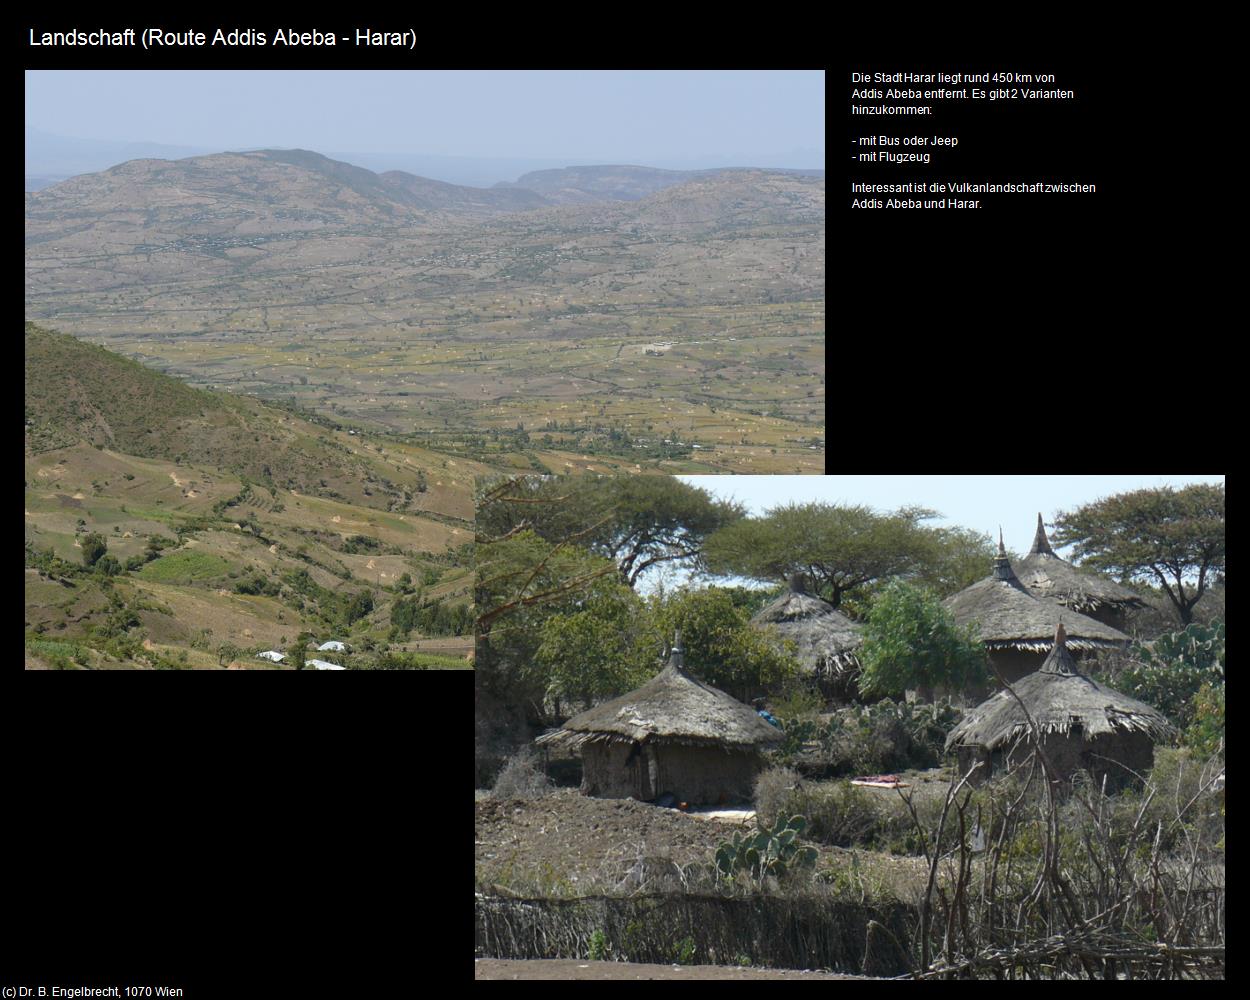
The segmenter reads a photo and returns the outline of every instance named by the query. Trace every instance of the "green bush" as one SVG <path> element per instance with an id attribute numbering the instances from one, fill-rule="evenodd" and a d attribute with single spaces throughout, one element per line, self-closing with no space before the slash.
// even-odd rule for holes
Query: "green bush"
<path id="1" fill-rule="evenodd" d="M 102 535 L 93 532 L 86 535 L 80 542 L 83 564 L 88 567 L 94 566 L 107 552 L 107 545 Z"/>
<path id="2" fill-rule="evenodd" d="M 858 683 L 861 692 L 901 696 L 907 688 L 948 687 L 956 690 L 983 682 L 986 676 L 985 652 L 972 625 L 959 626 L 932 591 L 892 580 L 875 600 L 863 623 L 864 642 L 859 653 L 862 668 Z"/>
<path id="3" fill-rule="evenodd" d="M 851 776 L 937 766 L 941 762 L 945 736 L 961 717 L 959 711 L 947 704 L 911 704 L 885 699 L 871 705 L 850 707 L 839 710 L 824 724 L 783 720 L 787 740 L 776 753 L 785 764 L 792 761 L 803 743 L 818 743 L 821 759 L 832 773 Z"/>
<path id="4" fill-rule="evenodd" d="M 1204 683 L 1192 700 L 1193 708 L 1193 721 L 1183 735 L 1183 743 L 1204 756 L 1211 756 L 1222 751 L 1225 744 L 1225 689 L 1223 684 Z"/>

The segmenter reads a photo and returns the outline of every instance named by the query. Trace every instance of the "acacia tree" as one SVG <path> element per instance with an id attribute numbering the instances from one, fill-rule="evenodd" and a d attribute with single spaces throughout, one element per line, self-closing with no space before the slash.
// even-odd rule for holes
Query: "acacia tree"
<path id="1" fill-rule="evenodd" d="M 848 592 L 899 575 L 913 573 L 933 560 L 935 539 L 919 522 L 935 515 L 933 511 L 909 506 L 888 514 L 879 514 L 865 506 L 847 506 L 815 502 L 774 507 L 763 517 L 742 519 L 712 534 L 704 545 L 702 560 L 705 569 L 717 575 L 736 575 L 767 581 L 781 581 L 797 574 L 804 575 L 835 608 Z"/>
<path id="2" fill-rule="evenodd" d="M 527 530 L 550 542 L 572 541 L 593 553 L 614 560 L 623 581 L 633 588 L 641 575 L 654 565 L 698 557 L 708 535 L 744 516 L 744 508 L 733 502 L 716 500 L 704 491 L 667 476 L 617 476 L 518 477 L 484 489 L 477 511 L 478 541 L 484 544 Z"/>
<path id="3" fill-rule="evenodd" d="M 695 558 L 700 554 L 708 537 L 716 531 L 741 519 L 746 511 L 737 503 L 714 499 L 705 491 L 668 476 L 617 476 L 610 479 L 583 484 L 585 488 L 604 497 L 610 505 L 611 515 L 592 535 L 590 550 L 616 561 L 623 581 L 633 588 L 645 570 L 662 563 Z"/>
<path id="4" fill-rule="evenodd" d="M 1177 611 L 1183 625 L 1193 620 L 1193 609 L 1217 573 L 1225 570 L 1225 487 L 1221 484 L 1195 484 L 1176 490 L 1171 487 L 1138 490 L 1109 497 L 1055 517 L 1054 543 L 1074 546 L 1073 553 L 1084 564 L 1113 574 L 1122 579 L 1158 582 Z"/>

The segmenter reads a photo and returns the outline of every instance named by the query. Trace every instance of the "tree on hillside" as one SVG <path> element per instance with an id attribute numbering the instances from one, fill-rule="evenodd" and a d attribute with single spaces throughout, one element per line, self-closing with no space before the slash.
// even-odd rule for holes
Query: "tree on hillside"
<path id="1" fill-rule="evenodd" d="M 935 513 L 919 507 L 905 507 L 893 513 L 879 514 L 865 506 L 847 506 L 815 502 L 774 507 L 764 517 L 743 519 L 719 530 L 707 539 L 702 557 L 705 568 L 718 575 L 738 575 L 770 582 L 782 581 L 801 573 L 836 608 L 849 591 L 902 574 L 913 573 L 933 560 L 934 539 L 919 523 Z"/>
<path id="2" fill-rule="evenodd" d="M 1074 546 L 1073 553 L 1083 564 L 1116 575 L 1119 579 L 1158 582 L 1175 608 L 1183 625 L 1193 621 L 1193 609 L 1217 575 L 1225 570 L 1225 488 L 1222 484 L 1195 484 L 1178 490 L 1168 487 L 1140 490 L 1109 497 L 1056 516 L 1053 543 Z"/>
<path id="3" fill-rule="evenodd" d="M 362 590 L 348 598 L 343 608 L 343 617 L 346 624 L 350 625 L 371 613 L 374 607 L 372 595 L 368 590 Z"/>
<path id="4" fill-rule="evenodd" d="M 81 552 L 84 565 L 88 567 L 94 566 L 107 552 L 107 544 L 103 536 L 98 533 L 93 532 L 86 535 L 81 542 Z"/>
<path id="5" fill-rule="evenodd" d="M 862 669 L 858 684 L 864 694 L 901 695 L 909 688 L 918 688 L 931 699 L 933 688 L 944 687 L 958 690 L 970 683 L 981 683 L 986 677 L 984 648 L 978 639 L 975 624 L 959 627 L 932 591 L 896 580 L 886 585 L 862 623 L 864 639 L 859 654 Z"/>

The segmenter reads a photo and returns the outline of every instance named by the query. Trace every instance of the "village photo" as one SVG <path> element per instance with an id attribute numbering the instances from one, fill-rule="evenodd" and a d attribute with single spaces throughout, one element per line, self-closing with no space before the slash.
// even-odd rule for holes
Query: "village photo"
<path id="1" fill-rule="evenodd" d="M 914 978 L 1224 979 L 1225 497 L 1224 476 L 617 476 L 494 475 L 477 480 L 475 500 L 475 979 Z"/>

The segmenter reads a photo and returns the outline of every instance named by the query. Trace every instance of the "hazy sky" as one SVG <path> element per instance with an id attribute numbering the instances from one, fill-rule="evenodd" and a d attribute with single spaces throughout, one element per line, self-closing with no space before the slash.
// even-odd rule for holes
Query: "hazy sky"
<path id="1" fill-rule="evenodd" d="M 754 516 L 765 513 L 766 509 L 791 503 L 821 502 L 866 505 L 884 513 L 906 505 L 920 505 L 936 510 L 945 516 L 925 522 L 929 526 L 960 526 L 996 537 L 1001 524 L 1005 547 L 1018 553 L 1026 553 L 1032 544 L 1038 511 L 1049 528 L 1055 514 L 1117 493 L 1166 485 L 1178 488 L 1194 482 L 1224 483 L 1223 475 L 999 476 L 679 476 L 683 480 L 716 496 L 742 502 Z M 680 578 L 672 577 L 665 584 L 680 583 Z"/>
<path id="2" fill-rule="evenodd" d="M 26 76 L 26 125 L 63 136 L 218 148 L 301 147 L 321 151 L 389 152 L 479 157 L 526 157 L 638 163 L 725 158 L 737 165 L 824 167 L 824 73 L 820 71 L 27 71 Z M 794 154 L 793 164 L 754 162 Z"/>

